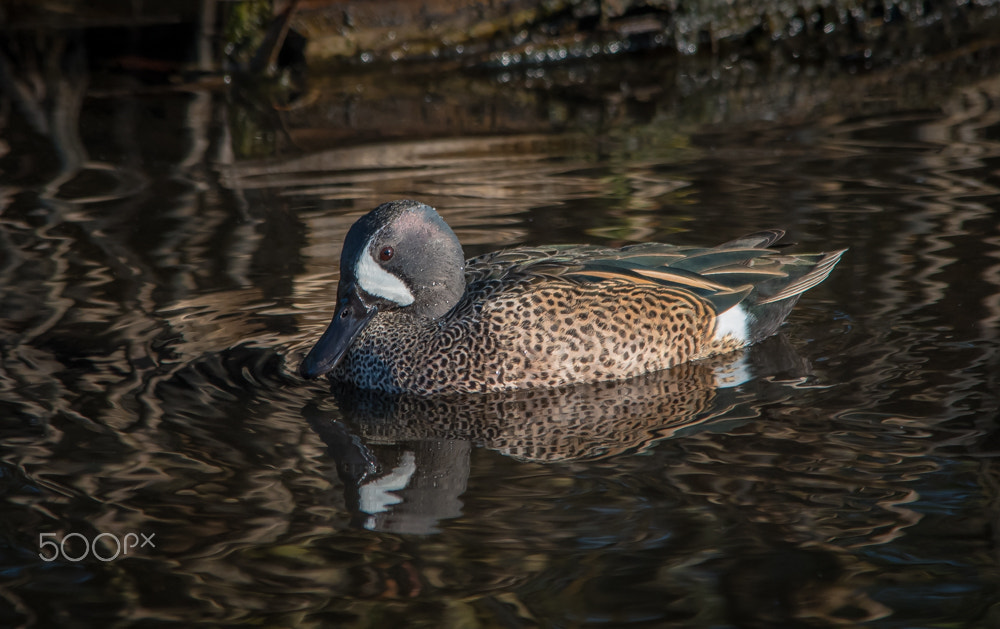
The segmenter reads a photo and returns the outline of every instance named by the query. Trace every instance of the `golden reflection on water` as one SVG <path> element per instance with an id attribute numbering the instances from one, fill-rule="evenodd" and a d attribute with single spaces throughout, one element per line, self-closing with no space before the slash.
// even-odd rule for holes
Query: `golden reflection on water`
<path id="1" fill-rule="evenodd" d="M 266 157 L 246 157 L 233 148 L 234 106 L 210 94 L 66 100 L 44 119 L 72 113 L 83 130 L 117 120 L 125 129 L 101 142 L 70 125 L 45 134 L 5 122 L 0 262 L 3 531 L 15 549 L 0 598 L 20 615 L 75 612 L 99 600 L 108 621 L 249 622 L 264 617 L 278 625 L 336 623 L 360 627 L 418 618 L 429 623 L 556 625 L 597 619 L 611 626 L 644 622 L 693 626 L 871 623 L 915 626 L 945 622 L 922 599 L 977 622 L 995 599 L 996 447 L 1000 246 L 994 203 L 999 151 L 993 138 L 1000 81 L 957 74 L 955 87 L 931 75 L 917 105 L 901 107 L 912 94 L 893 91 L 886 77 L 836 78 L 827 96 L 850 84 L 846 101 L 805 103 L 811 80 L 775 80 L 772 92 L 722 79 L 717 92 L 695 95 L 727 106 L 695 112 L 671 101 L 642 107 L 608 86 L 576 109 L 537 89 L 493 96 L 546 114 L 452 136 L 370 138 L 362 145 L 308 133 L 317 126 L 307 110 L 286 116 L 293 145 Z M 804 298 L 786 327 L 788 349 L 759 348 L 758 360 L 792 352 L 735 387 L 716 387 L 717 365 L 700 365 L 627 383 L 472 401 L 344 401 L 324 383 L 304 383 L 293 374 L 297 360 L 331 317 L 340 245 L 351 223 L 368 208 L 394 197 L 415 197 L 439 207 L 472 255 L 498 247 L 559 241 L 616 244 L 649 239 L 703 245 L 769 226 L 788 228 L 801 250 L 852 247 L 836 274 Z M 157 532 L 157 551 L 119 562 L 59 566 L 71 579 L 37 561 L 37 532 L 124 532 Z M 768 123 L 757 111 L 793 108 L 797 122 Z M 107 165 L 121 181 L 90 176 Z M 667 94 L 671 85 L 656 84 L 643 94 Z M 133 117 L 108 116 L 121 106 Z"/>

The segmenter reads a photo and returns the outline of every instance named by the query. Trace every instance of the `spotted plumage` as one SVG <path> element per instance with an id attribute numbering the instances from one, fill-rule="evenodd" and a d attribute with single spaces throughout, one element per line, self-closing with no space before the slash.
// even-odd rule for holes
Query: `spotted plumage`
<path id="1" fill-rule="evenodd" d="M 338 302 L 333 322 L 300 366 L 305 378 L 326 374 L 365 389 L 423 394 L 495 391 L 627 378 L 738 349 L 774 333 L 801 293 L 824 280 L 844 252 L 806 255 L 785 255 L 769 247 L 784 234 L 777 230 L 760 232 L 708 249 L 649 243 L 614 249 L 591 246 L 555 246 L 498 251 L 466 261 L 456 236 L 432 208 L 411 200 L 380 205 L 350 228 L 342 255 Z"/>
<path id="2" fill-rule="evenodd" d="M 734 389 L 718 389 L 717 373 L 746 358 L 738 351 L 701 361 L 684 363 L 666 372 L 654 372 L 621 382 L 579 383 L 560 387 L 486 393 L 427 396 L 404 395 L 390 396 L 345 385 L 333 387 L 338 405 L 365 442 L 386 443 L 448 439 L 467 440 L 521 460 L 539 462 L 550 462 L 600 458 L 642 450 L 678 431 L 726 417 L 733 420 L 748 413 L 738 405 L 753 396 Z M 321 435 L 329 430 L 329 418 L 320 413 L 313 424 Z"/>

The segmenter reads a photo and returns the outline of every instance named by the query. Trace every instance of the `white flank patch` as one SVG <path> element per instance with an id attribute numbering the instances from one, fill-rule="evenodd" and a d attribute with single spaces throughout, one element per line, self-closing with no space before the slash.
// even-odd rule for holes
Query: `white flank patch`
<path id="1" fill-rule="evenodd" d="M 747 344 L 749 340 L 749 324 L 746 311 L 742 305 L 737 305 L 717 316 L 714 340 L 720 341 L 726 337 L 731 336 L 743 344 Z"/>
<path id="2" fill-rule="evenodd" d="M 414 297 L 403 281 L 385 270 L 366 253 L 362 254 L 355 270 L 359 287 L 368 294 L 389 300 L 401 306 L 406 306 L 414 303 Z"/>

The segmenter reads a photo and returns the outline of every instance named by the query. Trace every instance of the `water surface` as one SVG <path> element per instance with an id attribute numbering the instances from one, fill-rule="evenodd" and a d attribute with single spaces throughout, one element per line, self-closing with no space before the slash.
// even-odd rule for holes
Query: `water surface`
<path id="1" fill-rule="evenodd" d="M 755 66 L 637 57 L 574 65 L 489 71 L 359 70 L 313 76 L 307 96 L 281 108 L 218 83 L 167 88 L 121 74 L 89 74 L 80 64 L 31 75 L 37 98 L 3 93 L 0 141 L 0 363 L 1 623 L 6 626 L 276 626 L 553 627 L 988 626 L 999 621 L 997 434 L 1000 375 L 1000 224 L 997 213 L 1000 56 L 986 47 L 883 72 L 803 67 L 790 74 Z M 693 366 L 624 383 L 471 400 L 397 401 L 340 391 L 295 376 L 298 361 L 331 317 L 341 242 L 352 221 L 379 202 L 408 196 L 433 204 L 455 229 L 469 256 L 522 243 L 582 242 L 616 246 L 647 240 L 712 245 L 764 227 L 781 227 L 803 252 L 851 248 L 829 280 L 804 295 L 781 334 L 726 365 Z M 40 560 L 40 534 L 53 534 L 73 557 L 100 534 L 106 557 L 128 533 L 152 535 L 156 544 L 113 559 Z M 714 374 L 744 367 L 753 375 L 735 386 L 717 388 Z"/>

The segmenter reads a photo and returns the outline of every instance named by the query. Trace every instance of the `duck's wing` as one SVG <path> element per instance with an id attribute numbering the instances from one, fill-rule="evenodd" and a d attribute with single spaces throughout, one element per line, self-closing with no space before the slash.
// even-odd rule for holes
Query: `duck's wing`
<path id="1" fill-rule="evenodd" d="M 789 300 L 789 307 L 798 295 L 824 281 L 844 252 L 793 255 L 785 254 L 772 247 L 785 233 L 780 230 L 765 230 L 736 239 L 712 248 L 680 247 L 657 243 L 644 243 L 617 249 L 582 245 L 564 245 L 513 249 L 484 255 L 467 261 L 467 280 L 480 291 L 488 284 L 497 290 L 542 281 L 557 279 L 590 284 L 611 282 L 649 285 L 690 293 L 708 302 L 718 315 L 746 300 L 748 308 Z"/>
<path id="2" fill-rule="evenodd" d="M 555 272 L 562 268 L 570 267 L 583 259 L 605 255 L 610 255 L 617 250 L 591 245 L 550 245 L 534 247 L 521 247 L 487 253 L 466 261 L 466 280 L 468 284 L 486 280 L 502 280 L 540 273 Z"/>

